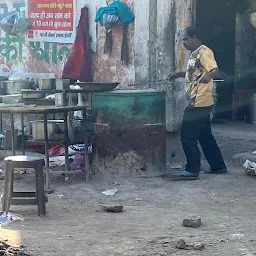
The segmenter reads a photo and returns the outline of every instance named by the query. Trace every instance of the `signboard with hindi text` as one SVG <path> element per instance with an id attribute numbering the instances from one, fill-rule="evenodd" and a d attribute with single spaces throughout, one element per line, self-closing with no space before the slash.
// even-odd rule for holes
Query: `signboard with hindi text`
<path id="1" fill-rule="evenodd" d="M 74 13 L 76 9 L 75 4 L 76 0 L 27 0 L 27 17 L 32 21 L 32 26 L 28 34 L 28 39 L 31 41 L 48 42 L 69 43 L 73 43 L 75 39 L 76 31 L 76 22 Z"/>

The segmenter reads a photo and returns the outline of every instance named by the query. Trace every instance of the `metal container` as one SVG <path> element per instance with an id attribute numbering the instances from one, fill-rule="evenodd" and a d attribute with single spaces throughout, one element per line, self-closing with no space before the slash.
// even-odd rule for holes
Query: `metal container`
<path id="1" fill-rule="evenodd" d="M 70 79 L 56 79 L 56 90 L 68 90 L 70 87 Z"/>
<path id="2" fill-rule="evenodd" d="M 165 121 L 165 92 L 154 90 L 116 90 L 108 92 L 98 92 L 92 94 L 92 105 L 94 128 L 93 142 L 94 148 L 94 164 L 105 170 L 116 173 L 125 175 L 140 174 L 144 175 L 157 174 L 165 172 L 166 166 L 166 144 Z"/>
<path id="3" fill-rule="evenodd" d="M 22 103 L 22 94 L 15 94 L 11 95 L 3 95 L 2 98 L 2 102 L 5 104 L 13 104 Z"/>
<path id="4" fill-rule="evenodd" d="M 67 96 L 66 93 L 55 93 L 55 106 L 58 107 L 67 106 L 68 104 L 68 100 L 66 96 Z"/>
<path id="5" fill-rule="evenodd" d="M 0 81 L 0 95 L 5 95 L 6 93 L 6 87 L 4 83 L 4 81 Z"/>
<path id="6" fill-rule="evenodd" d="M 8 80 L 8 77 L 0 76 L 0 95 L 6 95 L 6 87 L 4 83 L 4 81 Z"/>
<path id="7" fill-rule="evenodd" d="M 6 90 L 6 94 L 8 95 L 17 94 L 21 93 L 21 90 L 24 89 L 30 89 L 30 86 L 28 82 L 23 80 L 11 80 L 13 81 L 8 80 L 10 81 L 5 81 L 3 82 L 5 86 Z"/>
<path id="8" fill-rule="evenodd" d="M 48 90 L 55 89 L 56 87 L 56 81 L 55 77 L 54 79 L 44 79 L 40 78 L 38 81 L 40 91 L 41 90 Z"/>
<path id="9" fill-rule="evenodd" d="M 34 120 L 36 121 L 31 121 L 32 127 L 32 132 L 33 140 L 36 141 L 44 141 L 44 121 L 42 120 Z M 61 124 L 65 122 L 62 120 L 48 120 L 47 123 L 48 135 L 48 139 L 51 140 L 54 136 L 56 134 L 60 131 L 59 124 L 61 125 Z"/>

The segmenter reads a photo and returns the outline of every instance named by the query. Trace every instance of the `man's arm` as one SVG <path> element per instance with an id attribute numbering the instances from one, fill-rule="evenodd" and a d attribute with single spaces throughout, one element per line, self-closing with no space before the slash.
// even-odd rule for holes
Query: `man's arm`
<path id="1" fill-rule="evenodd" d="M 199 78 L 200 82 L 201 83 L 206 83 L 206 84 L 210 82 L 213 79 L 218 79 L 219 77 L 219 72 L 218 68 L 216 68 L 208 72 L 205 75 L 204 74 L 200 80 Z"/>
<path id="2" fill-rule="evenodd" d="M 186 72 L 184 71 L 181 71 L 173 73 L 168 76 L 168 79 L 171 80 L 179 78 L 185 78 L 186 74 Z"/>
<path id="3" fill-rule="evenodd" d="M 219 75 L 218 67 L 213 53 L 210 49 L 209 49 L 202 53 L 200 60 L 201 65 L 205 68 L 206 72 L 201 78 L 200 81 L 200 83 L 208 83 L 213 79 L 217 79 Z"/>

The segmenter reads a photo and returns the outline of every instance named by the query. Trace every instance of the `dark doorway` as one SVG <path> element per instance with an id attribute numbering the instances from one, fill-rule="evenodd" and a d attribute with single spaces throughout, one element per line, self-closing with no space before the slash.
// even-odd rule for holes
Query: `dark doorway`
<path id="1" fill-rule="evenodd" d="M 234 86 L 233 83 L 233 79 L 235 71 L 235 47 L 236 25 L 236 0 L 197 0 L 196 5 L 196 25 L 200 30 L 202 34 L 204 44 L 211 48 L 214 52 L 220 71 L 224 73 L 226 78 L 224 83 L 217 83 L 217 89 L 216 87 L 217 95 L 216 118 L 232 119 L 232 107 Z"/>

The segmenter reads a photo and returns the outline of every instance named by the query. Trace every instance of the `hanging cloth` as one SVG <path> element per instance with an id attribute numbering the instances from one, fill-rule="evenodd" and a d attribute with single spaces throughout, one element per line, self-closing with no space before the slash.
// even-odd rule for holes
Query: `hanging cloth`
<path id="1" fill-rule="evenodd" d="M 124 25 L 123 28 L 123 38 L 121 50 L 121 64 L 128 65 L 129 61 L 129 57 L 128 40 L 128 25 Z"/>
<path id="2" fill-rule="evenodd" d="M 106 24 L 114 26 L 117 22 L 115 19 L 116 15 L 118 17 L 118 21 L 123 27 L 123 38 L 121 52 L 121 63 L 127 65 L 129 61 L 128 40 L 128 27 L 129 23 L 133 22 L 135 18 L 135 16 L 134 15 L 126 4 L 118 0 L 105 7 L 101 7 L 97 12 L 95 22 L 100 22 L 101 26 L 105 26 L 105 24 Z M 112 29 L 110 29 L 106 28 L 106 38 L 104 48 L 104 53 L 109 53 L 111 56 L 112 50 Z M 106 22 L 106 15 L 108 15 L 108 20 L 112 22 Z"/>
<path id="3" fill-rule="evenodd" d="M 92 52 L 90 48 L 89 24 L 89 18 L 88 9 L 89 8 L 85 7 L 81 9 L 81 14 L 77 30 L 75 41 L 72 46 L 72 49 L 64 68 L 62 77 L 73 80 L 78 80 L 82 82 L 92 82 L 92 59 L 91 54 Z"/>

